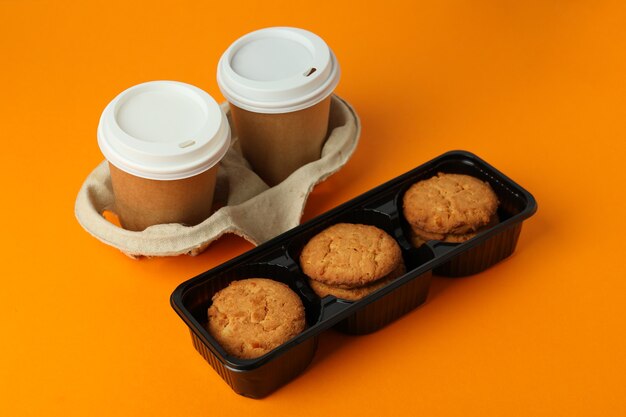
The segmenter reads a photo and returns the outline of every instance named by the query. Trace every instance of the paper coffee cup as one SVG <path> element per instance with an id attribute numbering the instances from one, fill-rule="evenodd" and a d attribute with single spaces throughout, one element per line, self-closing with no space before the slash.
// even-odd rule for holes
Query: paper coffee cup
<path id="1" fill-rule="evenodd" d="M 109 164 L 115 203 L 113 210 L 119 217 L 121 225 L 126 229 L 138 231 L 155 224 L 179 223 L 191 226 L 200 223 L 210 215 L 218 163 L 226 153 L 230 144 L 230 129 L 225 115 L 212 97 L 197 87 L 175 81 L 155 81 L 134 86 L 118 95 L 105 109 L 101 117 L 98 129 L 98 143 Z"/>
<path id="2" fill-rule="evenodd" d="M 217 79 L 219 87 L 230 104 L 233 126 L 239 138 L 242 152 L 257 174 L 271 186 L 278 184 L 299 167 L 320 158 L 321 150 L 327 135 L 330 104 L 330 96 L 338 83 L 340 75 L 339 65 L 332 51 L 320 37 L 303 29 L 284 27 L 265 28 L 248 34 L 233 43 L 222 56 L 218 64 Z"/>

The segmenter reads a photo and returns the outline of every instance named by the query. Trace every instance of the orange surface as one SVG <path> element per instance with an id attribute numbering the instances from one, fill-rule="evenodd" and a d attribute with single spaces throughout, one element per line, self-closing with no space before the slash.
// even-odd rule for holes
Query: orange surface
<path id="1" fill-rule="evenodd" d="M 553 1 L 329 2 L 259 1 L 215 2 L 0 0 L 0 48 L 2 91 L 0 106 L 2 217 L 2 288 L 0 292 L 0 415 L 67 416 L 337 415 L 508 416 L 626 416 L 626 269 L 624 262 L 626 95 L 626 8 L 623 1 Z M 320 34 L 334 49 L 344 72 L 337 92 L 354 104 L 364 122 L 360 147 L 345 168 L 315 189 L 306 207 L 305 219 L 317 215 L 448 150 L 462 148 L 477 153 L 532 192 L 539 202 L 539 212 L 525 224 L 515 255 L 486 272 L 461 280 L 437 279 L 426 305 L 374 334 L 358 338 L 326 332 L 314 362 L 303 375 L 262 401 L 238 397 L 194 350 L 186 327 L 169 306 L 169 295 L 179 283 L 252 247 L 238 237 L 224 237 L 201 256 L 135 261 L 89 236 L 77 223 L 72 212 L 75 198 L 83 179 L 102 159 L 94 135 L 101 110 L 117 93 L 134 84 L 153 79 L 175 79 L 195 84 L 221 100 L 214 73 L 220 53 L 239 35 L 269 25 L 298 25 Z"/>

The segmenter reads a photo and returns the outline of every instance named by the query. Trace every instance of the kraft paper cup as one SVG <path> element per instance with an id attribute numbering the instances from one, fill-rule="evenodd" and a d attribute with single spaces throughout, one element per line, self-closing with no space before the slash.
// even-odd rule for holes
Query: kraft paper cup
<path id="1" fill-rule="evenodd" d="M 233 126 L 239 138 L 242 152 L 256 173 L 271 186 L 278 184 L 299 167 L 320 158 L 323 145 L 327 135 L 331 95 L 339 81 L 340 69 L 333 52 L 319 36 L 302 29 L 283 27 L 263 29 L 247 34 L 233 43 L 222 56 L 218 64 L 217 79 L 219 87 L 230 104 Z"/>
<path id="2" fill-rule="evenodd" d="M 156 224 L 179 223 L 191 226 L 199 223 L 210 216 L 218 164 L 230 146 L 230 130 L 226 117 L 214 99 L 205 92 L 194 86 L 174 81 L 154 81 L 132 87 L 118 95 L 105 109 L 101 117 L 98 129 L 98 143 L 109 164 L 115 203 L 114 211 L 125 229 L 139 231 Z"/>

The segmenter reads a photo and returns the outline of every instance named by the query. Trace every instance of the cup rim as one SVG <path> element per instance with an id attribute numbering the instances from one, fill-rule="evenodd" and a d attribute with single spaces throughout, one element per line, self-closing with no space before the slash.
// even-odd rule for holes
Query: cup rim
<path id="1" fill-rule="evenodd" d="M 340 80 L 340 68 L 334 53 L 321 37 L 307 30 L 291 27 L 270 27 L 248 33 L 232 43 L 220 58 L 217 71 L 217 83 L 222 93 L 228 101 L 238 107 L 252 112 L 273 114 L 293 112 L 311 107 L 331 95 Z M 232 65 L 235 59 L 242 50 L 247 57 L 252 52 L 259 52 L 260 48 L 267 48 L 280 51 L 287 55 L 291 54 L 301 69 L 292 75 L 277 79 L 262 79 L 258 77 L 253 78 L 248 74 L 255 71 L 254 58 L 243 58 L 243 64 Z M 284 42 L 299 46 L 299 50 L 306 52 L 302 56 L 295 56 L 292 49 L 284 49 Z M 245 66 L 247 74 L 243 74 L 235 66 L 240 65 Z"/>
<path id="2" fill-rule="evenodd" d="M 183 179 L 197 175 L 211 168 L 221 160 L 229 149 L 231 138 L 230 128 L 225 114 L 215 100 L 207 93 L 197 87 L 182 82 L 161 80 L 142 83 L 129 88 L 120 93 L 107 105 L 100 118 L 97 133 L 99 147 L 107 160 L 118 168 L 130 174 L 147 179 L 164 180 Z M 171 104 L 168 100 L 176 99 L 186 100 L 189 105 L 196 108 L 194 123 L 197 125 L 192 135 L 183 140 L 176 136 L 176 128 L 183 120 L 177 120 L 175 115 L 171 116 L 172 137 L 164 140 L 154 141 L 141 137 L 124 127 L 123 117 L 134 118 L 133 122 L 140 126 L 144 123 L 148 123 L 151 117 L 157 117 L 158 113 L 151 113 L 150 103 L 142 102 L 143 106 L 139 110 L 127 111 L 125 104 L 140 99 L 142 94 L 159 94 L 161 98 L 155 105 L 158 111 L 158 104 Z"/>

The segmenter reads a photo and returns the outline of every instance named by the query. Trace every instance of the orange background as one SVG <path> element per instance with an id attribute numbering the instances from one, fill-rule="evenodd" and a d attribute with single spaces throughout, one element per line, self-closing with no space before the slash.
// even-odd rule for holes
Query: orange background
<path id="1" fill-rule="evenodd" d="M 511 416 L 626 416 L 626 268 L 624 264 L 626 93 L 626 8 L 623 1 L 492 0 L 419 2 L 263 1 L 206 2 L 202 1 L 54 1 L 0 0 L 0 47 L 2 94 L 0 105 L 2 220 L 2 286 L 0 293 L 0 416 L 222 415 L 336 415 Z M 238 237 L 223 237 L 201 256 L 134 261 L 91 237 L 80 228 L 73 215 L 74 200 L 84 178 L 103 158 L 96 144 L 96 128 L 101 111 L 116 94 L 134 84 L 155 79 L 174 79 L 197 85 L 222 101 L 214 76 L 219 55 L 235 39 L 248 31 L 277 24 L 304 27 L 321 35 L 334 50 L 344 71 L 337 92 L 355 106 L 364 123 L 360 146 L 346 167 L 315 189 L 306 207 L 305 220 L 321 213 L 448 150 L 461 148 L 475 152 L 536 195 L 540 211 L 525 224 L 515 255 L 487 271 L 467 279 L 436 279 L 426 305 L 374 334 L 356 338 L 329 331 L 322 336 L 316 359 L 303 375 L 262 401 L 236 396 L 192 347 L 186 326 L 169 306 L 169 295 L 179 283 L 252 247 Z"/>

